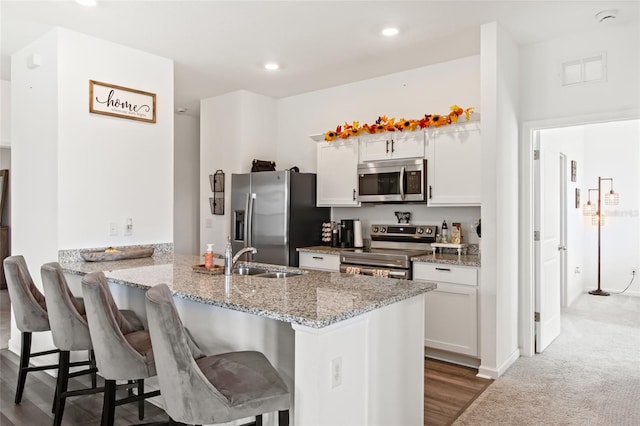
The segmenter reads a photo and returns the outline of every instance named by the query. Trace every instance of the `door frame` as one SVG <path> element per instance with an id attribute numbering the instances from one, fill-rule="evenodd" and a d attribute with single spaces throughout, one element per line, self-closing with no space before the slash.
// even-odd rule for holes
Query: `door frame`
<path id="1" fill-rule="evenodd" d="M 535 330 L 534 323 L 535 281 L 534 242 L 533 233 L 535 229 L 534 222 L 534 210 L 536 206 L 534 200 L 534 176 L 533 153 L 535 145 L 536 132 L 540 130 L 627 120 L 640 119 L 640 109 L 628 109 L 624 110 L 530 121 L 523 122 L 520 135 L 519 190 L 519 217 L 520 221 L 519 250 L 519 307 L 519 340 L 520 354 L 524 356 L 533 356 L 535 352 Z"/>
<path id="2" fill-rule="evenodd" d="M 560 190 L 560 237 L 559 244 L 565 248 L 560 251 L 560 296 L 561 308 L 567 307 L 568 301 L 568 292 L 567 283 L 568 279 L 567 270 L 568 266 L 567 245 L 567 225 L 568 221 L 567 217 L 568 211 L 567 207 L 568 187 L 567 175 L 568 165 L 567 155 L 560 150 Z"/>

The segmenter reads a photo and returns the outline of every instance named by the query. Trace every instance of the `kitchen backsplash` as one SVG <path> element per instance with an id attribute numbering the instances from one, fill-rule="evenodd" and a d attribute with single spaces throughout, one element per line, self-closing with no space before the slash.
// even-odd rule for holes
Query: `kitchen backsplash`
<path id="1" fill-rule="evenodd" d="M 429 207 L 417 204 L 376 204 L 353 208 L 332 208 L 332 220 L 337 221 L 344 219 L 361 219 L 364 238 L 369 238 L 369 228 L 371 224 L 394 224 L 398 222 L 394 211 L 411 212 L 410 224 L 423 225 L 437 225 L 439 233 L 444 219 L 450 227 L 452 222 L 458 222 L 462 224 L 463 242 L 469 244 L 476 245 L 480 242 L 475 232 L 471 231 L 471 225 L 478 222 L 480 215 L 481 207 Z M 472 249 L 477 252 L 477 246 Z M 468 247 L 470 252 L 472 247 Z"/>

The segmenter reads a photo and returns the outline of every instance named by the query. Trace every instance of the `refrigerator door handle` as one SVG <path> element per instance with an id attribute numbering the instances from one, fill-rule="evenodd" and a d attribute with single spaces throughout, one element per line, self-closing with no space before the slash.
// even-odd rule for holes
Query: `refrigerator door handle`
<path id="1" fill-rule="evenodd" d="M 254 201 L 256 197 L 256 193 L 247 193 L 247 213 L 245 216 L 246 223 L 245 228 L 247 231 L 247 235 L 245 239 L 245 247 L 249 247 L 253 246 L 253 240 L 252 236 L 253 230 L 252 231 L 253 225 L 253 209 Z"/>

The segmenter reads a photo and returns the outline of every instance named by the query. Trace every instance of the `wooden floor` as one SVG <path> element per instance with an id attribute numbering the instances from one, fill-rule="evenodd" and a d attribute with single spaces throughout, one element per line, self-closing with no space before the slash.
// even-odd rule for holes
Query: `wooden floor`
<path id="1" fill-rule="evenodd" d="M 477 370 L 430 359 L 425 361 L 425 397 L 424 408 L 425 426 L 438 426 L 451 425 L 460 414 L 490 385 L 492 381 L 476 377 Z M 50 425 L 53 420 L 51 409 L 55 387 L 55 379 L 45 372 L 33 372 L 28 374 L 22 402 L 18 406 L 13 403 L 15 394 L 19 357 L 6 349 L 0 349 L 0 426 L 13 426 Z M 67 401 L 62 425 L 77 426 L 99 425 L 102 408 L 102 394 L 71 398 Z M 169 418 L 163 411 L 150 403 L 145 403 L 145 421 L 138 421 L 136 404 L 117 406 L 115 425 L 127 425 L 151 422 L 166 422 Z M 8 303 L 0 303 L 0 325 L 6 325 L 9 321 Z M 88 386 L 88 377 L 70 379 L 70 390 Z M 8 300 L 6 289 L 0 292 L 0 302 Z M 0 332 L 0 340 L 4 340 L 5 345 L 9 337 Z M 98 386 L 103 382 L 100 378 Z"/>
<path id="2" fill-rule="evenodd" d="M 457 365 L 430 359 L 425 359 L 425 386 L 424 411 L 425 425 L 432 426 L 451 425 L 455 420 L 493 381 L 476 377 L 477 369 Z"/>

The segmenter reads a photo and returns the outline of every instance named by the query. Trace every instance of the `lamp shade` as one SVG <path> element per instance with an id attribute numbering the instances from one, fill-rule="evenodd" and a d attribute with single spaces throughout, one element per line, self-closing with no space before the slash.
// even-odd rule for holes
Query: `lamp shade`
<path id="1" fill-rule="evenodd" d="M 583 206 L 583 215 L 586 216 L 592 216 L 596 213 L 596 209 L 594 205 L 589 201 Z"/>
<path id="2" fill-rule="evenodd" d="M 606 205 L 618 205 L 619 203 L 619 193 L 617 193 L 612 190 L 610 190 L 604 197 L 604 201 Z"/>

